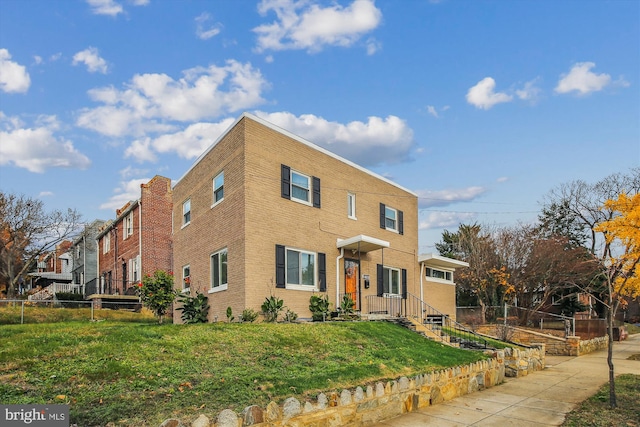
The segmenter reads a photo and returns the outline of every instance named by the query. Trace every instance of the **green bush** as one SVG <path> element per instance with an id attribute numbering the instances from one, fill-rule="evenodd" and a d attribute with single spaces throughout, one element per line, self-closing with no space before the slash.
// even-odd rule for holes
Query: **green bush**
<path id="1" fill-rule="evenodd" d="M 232 309 L 229 305 L 226 310 L 226 316 L 228 320 L 229 324 L 230 323 L 235 319 L 232 313 Z"/>
<path id="2" fill-rule="evenodd" d="M 159 323 L 162 323 L 164 316 L 177 295 L 173 286 L 174 280 L 173 273 L 161 270 L 157 270 L 153 276 L 146 275 L 138 286 L 138 293 L 143 304 L 149 309 L 158 317 Z"/>
<path id="3" fill-rule="evenodd" d="M 64 307 L 68 308 L 72 308 L 89 307 L 89 305 L 85 304 L 69 302 L 67 301 L 84 301 L 84 295 L 82 294 L 70 292 L 55 292 L 55 299 L 62 302 L 60 304 Z"/>
<path id="4" fill-rule="evenodd" d="M 244 309 L 241 316 L 241 321 L 243 322 L 247 322 L 251 323 L 255 321 L 259 315 L 259 313 L 250 308 L 246 309 Z"/>
<path id="5" fill-rule="evenodd" d="M 186 296 L 179 297 L 178 301 L 182 303 L 182 307 L 176 309 L 183 312 L 181 316 L 182 321 L 187 324 L 196 323 L 207 323 L 207 319 L 209 308 L 207 296 L 197 292 L 196 297 Z"/>
<path id="6" fill-rule="evenodd" d="M 284 317 L 284 321 L 287 322 L 291 323 L 296 321 L 298 317 L 298 314 L 288 309 L 286 310 Z"/>
<path id="7" fill-rule="evenodd" d="M 265 322 L 276 322 L 278 318 L 279 314 L 284 308 L 284 304 L 283 300 L 272 295 L 266 298 L 261 307 L 263 313 L 265 317 Z"/>
<path id="8" fill-rule="evenodd" d="M 313 321 L 323 321 L 329 318 L 330 303 L 327 295 L 322 296 L 315 295 L 310 296 L 310 302 L 309 309 L 311 312 Z"/>

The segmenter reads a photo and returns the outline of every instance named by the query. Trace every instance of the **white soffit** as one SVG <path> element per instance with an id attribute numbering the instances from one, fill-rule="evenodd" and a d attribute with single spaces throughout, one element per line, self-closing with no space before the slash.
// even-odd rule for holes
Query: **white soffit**
<path id="1" fill-rule="evenodd" d="M 418 262 L 423 263 L 428 266 L 438 267 L 445 268 L 459 268 L 468 267 L 469 265 L 467 262 L 461 261 L 455 259 L 433 254 L 426 254 L 418 256 Z"/>
<path id="2" fill-rule="evenodd" d="M 337 239 L 337 248 L 355 251 L 359 251 L 364 253 L 386 248 L 390 246 L 389 242 L 379 239 L 364 235 L 359 235 L 344 239 Z"/>

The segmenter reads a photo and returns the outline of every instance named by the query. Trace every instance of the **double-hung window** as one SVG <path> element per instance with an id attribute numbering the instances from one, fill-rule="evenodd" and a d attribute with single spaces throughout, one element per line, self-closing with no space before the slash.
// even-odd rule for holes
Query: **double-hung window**
<path id="1" fill-rule="evenodd" d="M 393 208 L 382 203 L 380 203 L 380 227 L 387 230 L 403 234 L 403 211 Z"/>
<path id="2" fill-rule="evenodd" d="M 182 210 L 182 216 L 183 218 L 182 225 L 185 226 L 189 224 L 191 220 L 191 203 L 190 199 L 189 199 L 184 202 L 183 201 Z"/>
<path id="3" fill-rule="evenodd" d="M 103 237 L 103 253 L 105 254 L 109 252 L 110 250 L 110 232 L 107 232 Z"/>
<path id="4" fill-rule="evenodd" d="M 310 204 L 310 178 L 307 176 L 297 172 L 291 170 L 291 198 L 306 204 Z"/>
<path id="5" fill-rule="evenodd" d="M 124 234 L 123 239 L 126 239 L 133 234 L 133 212 L 131 212 L 125 217 L 124 222 Z"/>
<path id="6" fill-rule="evenodd" d="M 227 279 L 227 255 L 228 257 L 227 249 L 225 248 L 211 255 L 211 287 L 209 291 L 210 293 L 219 291 L 226 290 L 228 286 Z"/>
<path id="7" fill-rule="evenodd" d="M 348 218 L 352 219 L 356 219 L 356 195 L 352 193 L 348 193 L 347 197 L 348 211 Z"/>
<path id="8" fill-rule="evenodd" d="M 212 207 L 216 205 L 221 202 L 224 198 L 224 172 L 219 173 L 213 180 L 213 202 Z"/>
<path id="9" fill-rule="evenodd" d="M 289 166 L 281 165 L 281 197 L 317 208 L 321 208 L 321 197 L 320 178 L 313 176 L 309 176 L 297 171 L 292 170 Z"/>

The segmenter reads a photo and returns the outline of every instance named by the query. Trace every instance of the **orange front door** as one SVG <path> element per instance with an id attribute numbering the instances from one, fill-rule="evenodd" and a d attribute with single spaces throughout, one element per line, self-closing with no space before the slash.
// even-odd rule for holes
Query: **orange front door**
<path id="1" fill-rule="evenodd" d="M 348 294 L 355 303 L 354 309 L 359 311 L 359 265 L 358 261 L 345 259 L 345 293 Z"/>

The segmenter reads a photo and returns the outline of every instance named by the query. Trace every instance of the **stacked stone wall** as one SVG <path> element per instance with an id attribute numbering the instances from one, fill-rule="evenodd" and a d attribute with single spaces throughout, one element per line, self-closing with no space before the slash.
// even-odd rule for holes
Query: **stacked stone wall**
<path id="1" fill-rule="evenodd" d="M 345 390 L 319 394 L 314 402 L 302 402 L 292 397 L 287 399 L 280 405 L 273 401 L 264 408 L 254 405 L 248 407 L 240 414 L 228 409 L 222 411 L 213 420 L 202 413 L 189 424 L 177 419 L 166 420 L 160 427 L 241 427 L 245 426 L 266 427 L 367 426 L 410 412 L 499 384 L 504 381 L 505 376 L 522 376 L 544 368 L 544 346 L 525 350 L 510 349 L 486 352 L 492 358 L 470 364 L 421 375 L 412 378 L 402 377 L 394 381 L 380 382 L 351 390 Z"/>

